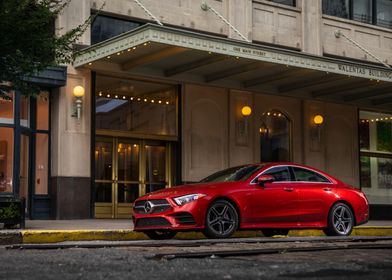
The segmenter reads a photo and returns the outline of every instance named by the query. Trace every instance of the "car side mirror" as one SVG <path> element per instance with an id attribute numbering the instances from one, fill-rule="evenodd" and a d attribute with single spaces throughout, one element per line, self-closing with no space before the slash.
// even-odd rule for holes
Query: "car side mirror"
<path id="1" fill-rule="evenodd" d="M 263 186 L 267 183 L 271 183 L 275 181 L 275 177 L 271 175 L 262 175 L 258 177 L 257 180 L 258 185 Z"/>

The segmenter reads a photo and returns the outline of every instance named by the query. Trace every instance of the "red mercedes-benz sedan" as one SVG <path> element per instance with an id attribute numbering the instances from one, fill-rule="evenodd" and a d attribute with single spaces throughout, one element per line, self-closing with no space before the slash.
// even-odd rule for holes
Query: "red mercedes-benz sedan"
<path id="1" fill-rule="evenodd" d="M 350 235 L 354 226 L 368 222 L 368 201 L 363 192 L 321 171 L 306 166 L 289 163 L 268 163 L 264 164 L 253 164 L 234 167 L 213 174 L 198 183 L 165 189 L 147 194 L 137 199 L 134 205 L 133 218 L 135 231 L 142 232 L 153 239 L 166 239 L 174 237 L 177 231 L 202 231 L 208 238 L 225 238 L 231 236 L 236 230 L 255 229 L 261 229 L 264 236 L 271 236 L 277 234 L 287 234 L 289 229 L 312 228 L 321 228 L 327 235 L 344 236 Z"/>

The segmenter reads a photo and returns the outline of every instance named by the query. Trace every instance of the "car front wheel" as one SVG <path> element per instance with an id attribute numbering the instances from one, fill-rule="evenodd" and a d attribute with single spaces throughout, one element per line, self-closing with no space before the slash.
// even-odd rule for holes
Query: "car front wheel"
<path id="1" fill-rule="evenodd" d="M 145 234 L 151 239 L 155 240 L 159 240 L 172 239 L 176 234 L 176 232 L 175 231 L 167 230 L 153 230 L 149 231 L 145 231 L 144 234 Z"/>
<path id="2" fill-rule="evenodd" d="M 352 211 L 348 205 L 344 203 L 336 203 L 331 209 L 329 213 L 328 220 L 328 227 L 325 231 L 326 235 L 333 236 L 347 236 L 351 234 L 354 224 L 355 220 L 354 219 L 354 215 Z"/>
<path id="3" fill-rule="evenodd" d="M 226 200 L 220 199 L 213 202 L 210 206 L 207 211 L 205 225 L 204 235 L 209 238 L 225 238 L 229 237 L 237 230 L 239 222 L 238 214 L 234 206 Z"/>

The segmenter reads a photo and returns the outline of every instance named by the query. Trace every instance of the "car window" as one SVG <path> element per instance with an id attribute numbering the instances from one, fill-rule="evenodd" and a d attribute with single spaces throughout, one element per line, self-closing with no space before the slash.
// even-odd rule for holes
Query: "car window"
<path id="1" fill-rule="evenodd" d="M 310 170 L 298 167 L 292 167 L 295 177 L 295 181 L 310 182 L 330 182 L 329 180 L 320 174 Z"/>
<path id="2" fill-rule="evenodd" d="M 262 165 L 246 165 L 244 166 L 240 166 L 234 167 L 220 171 L 209 176 L 200 181 L 202 183 L 223 182 L 244 181 L 250 177 L 253 174 L 262 168 Z"/>
<path id="3" fill-rule="evenodd" d="M 289 170 L 287 166 L 278 166 L 268 169 L 267 171 L 263 172 L 263 175 L 270 175 L 274 176 L 276 182 L 277 181 L 290 181 L 292 180 L 291 177 Z"/>

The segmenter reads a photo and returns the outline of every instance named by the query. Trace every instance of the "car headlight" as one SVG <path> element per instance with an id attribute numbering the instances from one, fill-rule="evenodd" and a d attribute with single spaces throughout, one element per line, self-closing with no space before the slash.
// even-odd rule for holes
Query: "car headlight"
<path id="1" fill-rule="evenodd" d="M 177 205 L 181 206 L 185 204 L 189 203 L 207 195 L 203 194 L 188 194 L 190 195 L 186 195 L 174 198 L 174 202 L 175 201 Z"/>

